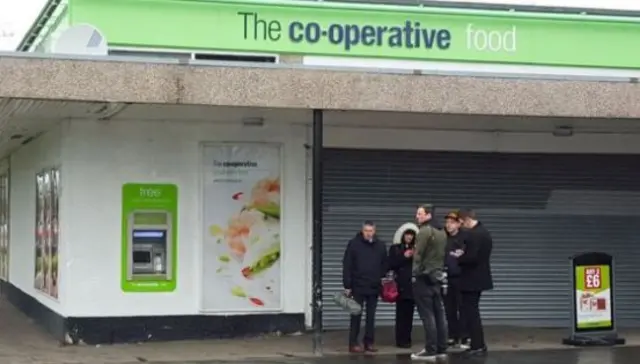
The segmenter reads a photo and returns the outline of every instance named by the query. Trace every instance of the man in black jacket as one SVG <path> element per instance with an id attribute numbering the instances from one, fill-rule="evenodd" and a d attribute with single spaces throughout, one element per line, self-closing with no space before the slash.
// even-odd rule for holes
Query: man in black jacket
<path id="1" fill-rule="evenodd" d="M 461 229 L 461 221 L 458 211 L 450 211 L 445 218 L 445 226 L 447 233 L 447 242 L 445 260 L 445 265 L 448 277 L 448 288 L 444 300 L 448 326 L 449 339 L 448 343 L 451 347 L 459 345 L 461 348 L 468 349 L 468 337 L 466 333 L 466 324 L 464 320 L 464 315 L 461 309 L 461 302 L 460 279 L 461 270 L 456 255 L 450 253 L 465 249 L 466 245 L 465 240 L 465 234 Z"/>
<path id="2" fill-rule="evenodd" d="M 375 315 L 378 299 L 381 289 L 381 280 L 385 277 L 387 270 L 387 253 L 385 244 L 376 238 L 374 222 L 365 221 L 360 232 L 352 239 L 348 243 L 343 260 L 343 284 L 346 295 L 350 296 L 364 308 L 366 312 L 365 332 L 363 341 L 364 349 L 359 343 L 359 336 L 361 320 L 361 315 L 351 316 L 349 340 L 349 350 L 354 353 L 373 352 L 377 351 L 374 347 L 375 321 Z"/>
<path id="3" fill-rule="evenodd" d="M 490 261 L 492 249 L 492 238 L 488 230 L 477 219 L 474 211 L 468 209 L 460 211 L 460 218 L 466 230 L 466 246 L 464 250 L 460 249 L 451 254 L 458 257 L 458 263 L 461 269 L 460 280 L 461 300 L 463 315 L 465 319 L 471 340 L 467 355 L 483 355 L 487 352 L 479 306 L 481 292 L 493 289 L 493 284 Z"/>

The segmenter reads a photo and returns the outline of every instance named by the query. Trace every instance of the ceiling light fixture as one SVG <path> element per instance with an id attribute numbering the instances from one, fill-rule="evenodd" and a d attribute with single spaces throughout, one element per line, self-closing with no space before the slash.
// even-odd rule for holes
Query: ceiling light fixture
<path id="1" fill-rule="evenodd" d="M 250 127 L 260 127 L 264 126 L 264 118 L 260 117 L 244 117 L 243 119 L 242 117 L 242 122 L 243 126 Z"/>
<path id="2" fill-rule="evenodd" d="M 553 130 L 553 135 L 557 137 L 569 137 L 573 136 L 574 131 L 572 127 L 570 126 L 558 126 Z"/>

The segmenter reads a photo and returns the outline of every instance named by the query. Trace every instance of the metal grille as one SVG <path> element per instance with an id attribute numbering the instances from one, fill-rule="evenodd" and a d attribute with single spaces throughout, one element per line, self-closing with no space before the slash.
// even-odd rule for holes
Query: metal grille
<path id="1" fill-rule="evenodd" d="M 640 224 L 640 173 L 637 156 L 621 155 L 553 155 L 328 149 L 325 153 L 323 284 L 325 294 L 324 323 L 327 328 L 345 328 L 348 324 L 348 317 L 331 302 L 332 295 L 341 288 L 341 260 L 346 243 L 358 230 L 363 219 L 372 219 L 377 223 L 379 235 L 388 243 L 399 224 L 413 219 L 416 204 L 429 202 L 436 205 L 436 213 L 439 223 L 449 208 L 473 207 L 494 236 L 492 266 L 496 289 L 482 297 L 482 314 L 487 324 L 557 327 L 569 326 L 571 295 L 569 256 L 579 252 L 597 250 L 612 254 L 616 260 L 617 316 L 619 326 L 640 326 L 640 306 L 634 303 L 640 299 L 640 266 L 637 262 L 640 250 L 637 228 Z M 378 325 L 393 325 L 393 305 L 380 303 L 377 318 Z"/>

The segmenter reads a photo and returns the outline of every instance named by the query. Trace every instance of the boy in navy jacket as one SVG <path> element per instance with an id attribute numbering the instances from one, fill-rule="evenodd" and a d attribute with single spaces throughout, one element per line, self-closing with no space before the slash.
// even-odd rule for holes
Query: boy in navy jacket
<path id="1" fill-rule="evenodd" d="M 459 250 L 464 250 L 466 246 L 465 241 L 465 233 L 461 228 L 461 221 L 457 211 L 452 211 L 447 214 L 445 218 L 445 226 L 447 233 L 447 244 L 445 250 L 445 265 L 448 277 L 448 288 L 447 293 L 444 299 L 449 331 L 449 339 L 448 344 L 451 346 L 459 346 L 464 349 L 468 348 L 468 338 L 464 317 L 461 313 L 460 306 L 461 302 L 460 279 L 460 267 L 458 264 L 458 258 L 450 253 Z"/>

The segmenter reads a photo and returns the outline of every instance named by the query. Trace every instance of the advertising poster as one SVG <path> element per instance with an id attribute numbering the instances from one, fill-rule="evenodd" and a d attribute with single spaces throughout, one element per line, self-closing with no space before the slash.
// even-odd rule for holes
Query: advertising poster
<path id="1" fill-rule="evenodd" d="M 50 239 L 50 247 L 49 251 L 50 255 L 50 274 L 48 288 L 49 286 L 49 294 L 56 299 L 58 296 L 58 271 L 59 233 L 59 210 L 60 176 L 59 169 L 53 169 L 50 171 L 51 175 L 51 208 Z"/>
<path id="2" fill-rule="evenodd" d="M 0 279 L 7 281 L 9 273 L 9 198 L 9 180 L 8 175 L 2 175 L 0 178 Z"/>
<path id="3" fill-rule="evenodd" d="M 43 264 L 44 250 L 44 203 L 44 173 L 36 173 L 36 207 L 35 212 L 36 216 L 35 223 L 36 223 L 35 230 L 35 266 L 34 287 L 38 290 L 43 291 L 44 287 L 44 268 Z"/>
<path id="4" fill-rule="evenodd" d="M 36 175 L 36 214 L 35 253 L 35 266 L 34 287 L 38 290 L 54 298 L 58 298 L 58 217 L 59 173 L 57 169 L 49 169 L 41 172 Z"/>
<path id="5" fill-rule="evenodd" d="M 610 266 L 606 265 L 593 265 L 589 266 L 577 266 L 575 271 L 576 293 L 576 325 L 578 329 L 608 329 L 612 327 L 612 306 L 610 280 Z"/>
<path id="6" fill-rule="evenodd" d="M 281 154 L 279 145 L 257 144 L 231 144 L 209 145 L 204 147 L 203 219 L 204 225 L 203 270 L 203 310 L 235 312 L 266 311 L 276 311 L 281 309 L 281 201 Z"/>

